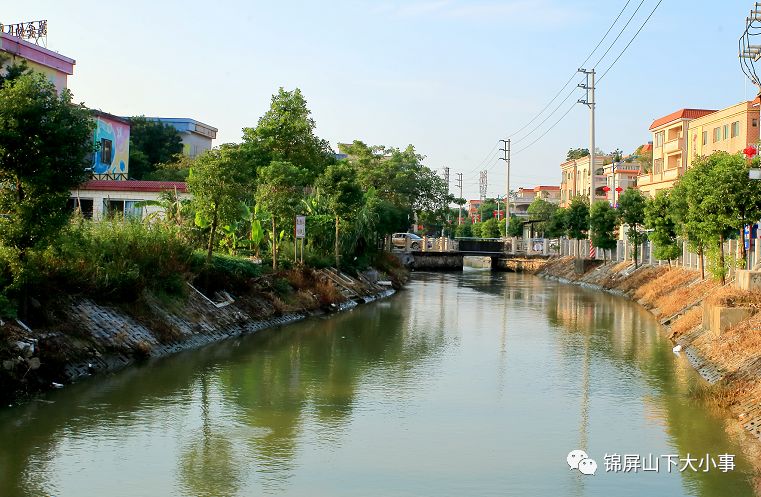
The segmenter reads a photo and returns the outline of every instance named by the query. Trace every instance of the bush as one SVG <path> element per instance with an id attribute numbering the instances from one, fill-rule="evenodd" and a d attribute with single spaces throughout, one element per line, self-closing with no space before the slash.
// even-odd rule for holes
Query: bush
<path id="1" fill-rule="evenodd" d="M 206 252 L 201 250 L 191 253 L 191 271 L 197 275 L 194 281 L 194 285 L 202 287 L 209 292 L 225 288 L 232 289 L 240 289 L 246 287 L 251 279 L 262 275 L 264 271 L 263 264 L 256 264 L 246 258 L 216 253 L 212 253 L 212 260 L 207 264 L 206 259 Z"/>

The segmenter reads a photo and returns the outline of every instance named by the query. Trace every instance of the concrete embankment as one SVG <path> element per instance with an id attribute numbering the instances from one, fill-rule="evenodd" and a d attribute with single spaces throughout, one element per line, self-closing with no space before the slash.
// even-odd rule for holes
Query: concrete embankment
<path id="1" fill-rule="evenodd" d="M 291 271 L 287 276 L 272 275 L 252 283 L 250 288 L 214 292 L 210 296 L 191 286 L 182 298 L 163 299 L 150 294 L 142 295 L 136 302 L 108 304 L 85 298 L 69 297 L 56 309 L 54 322 L 46 326 L 30 328 L 21 321 L 0 321 L 0 400 L 6 403 L 49 388 L 57 388 L 95 374 L 114 371 L 139 361 L 161 357 L 221 340 L 304 319 L 311 316 L 342 311 L 392 295 L 403 283 L 396 274 L 393 284 L 375 270 L 353 277 L 332 269 L 316 270 Z"/>
<path id="2" fill-rule="evenodd" d="M 543 277 L 607 291 L 630 298 L 647 308 L 662 324 L 680 353 L 684 353 L 692 365 L 710 385 L 706 393 L 716 404 L 729 410 L 748 432 L 761 440 L 761 313 L 757 312 L 761 305 L 761 293 L 742 291 L 709 279 L 702 280 L 700 272 L 663 266 L 642 266 L 635 268 L 632 262 L 607 263 L 563 257 L 553 259 L 537 274 Z"/>

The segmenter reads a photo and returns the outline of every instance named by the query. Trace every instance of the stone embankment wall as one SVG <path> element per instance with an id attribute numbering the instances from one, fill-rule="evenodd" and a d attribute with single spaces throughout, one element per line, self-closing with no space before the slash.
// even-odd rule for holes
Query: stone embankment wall
<path id="1" fill-rule="evenodd" d="M 713 280 L 702 280 L 699 271 L 663 266 L 641 266 L 637 268 L 630 262 L 581 261 L 570 257 L 553 258 L 538 274 L 543 277 L 587 287 L 600 289 L 631 298 L 649 310 L 656 317 L 677 347 L 677 351 L 685 354 L 692 365 L 711 386 L 710 393 L 719 405 L 728 409 L 741 423 L 748 432 L 761 440 L 761 313 L 757 312 L 761 305 L 761 292 L 748 292 L 735 289 L 729 284 L 724 286 Z"/>
<path id="2" fill-rule="evenodd" d="M 39 329 L 31 329 L 20 321 L 0 322 L 0 400 L 6 402 L 49 388 L 56 388 L 95 374 L 114 371 L 142 360 L 161 357 L 228 338 L 298 321 L 314 315 L 342 311 L 392 295 L 395 291 L 390 282 L 362 276 L 355 278 L 330 269 L 313 272 L 315 284 L 330 288 L 331 298 L 327 299 L 312 287 L 288 289 L 288 297 L 279 297 L 273 292 L 237 292 L 217 292 L 210 298 L 191 286 L 185 298 L 163 301 L 149 294 L 129 305 L 108 305 L 84 298 L 69 297 L 59 310 L 56 323 Z"/>

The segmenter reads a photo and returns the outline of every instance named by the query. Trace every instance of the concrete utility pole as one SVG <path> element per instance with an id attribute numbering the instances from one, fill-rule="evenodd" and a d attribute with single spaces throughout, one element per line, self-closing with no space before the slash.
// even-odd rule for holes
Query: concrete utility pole
<path id="1" fill-rule="evenodd" d="M 450 191 L 450 167 L 443 167 L 444 175 L 444 180 L 446 184 L 446 192 L 448 198 Z M 446 225 L 449 226 L 450 214 L 449 203 L 445 200 L 444 208 L 446 209 Z M 441 235 L 444 236 L 444 229 L 443 227 Z"/>
<path id="2" fill-rule="evenodd" d="M 456 173 L 457 179 L 456 178 L 457 183 L 456 183 L 459 188 L 459 196 L 458 198 L 462 199 L 462 190 L 463 186 L 462 181 L 463 173 L 459 172 L 461 173 Z M 458 203 L 458 225 L 462 224 L 462 205 Z"/>
<path id="3" fill-rule="evenodd" d="M 507 237 L 507 235 L 510 219 L 510 171 L 511 149 L 511 139 L 500 140 L 505 146 L 499 150 L 503 151 L 503 157 L 499 160 L 504 160 L 506 164 L 506 186 L 505 203 L 506 207 L 505 209 L 506 213 L 505 218 L 505 232 Z"/>
<path id="4" fill-rule="evenodd" d="M 586 83 L 577 85 L 581 88 L 585 89 L 587 93 L 586 99 L 581 99 L 577 102 L 588 106 L 590 110 L 590 161 L 590 209 L 595 200 L 595 170 L 596 166 L 595 161 L 596 157 L 595 148 L 595 107 L 596 105 L 594 93 L 595 89 L 595 69 L 588 71 L 582 68 L 577 71 L 586 75 Z"/>

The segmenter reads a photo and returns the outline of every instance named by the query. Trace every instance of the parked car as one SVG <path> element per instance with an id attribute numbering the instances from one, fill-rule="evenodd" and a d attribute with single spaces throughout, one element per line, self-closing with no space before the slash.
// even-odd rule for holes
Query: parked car
<path id="1" fill-rule="evenodd" d="M 409 241 L 409 248 L 413 250 L 418 250 L 422 247 L 423 239 L 417 235 L 413 233 L 394 233 L 392 236 L 392 243 L 393 247 L 398 248 L 404 249 L 408 247 L 408 239 Z"/>

